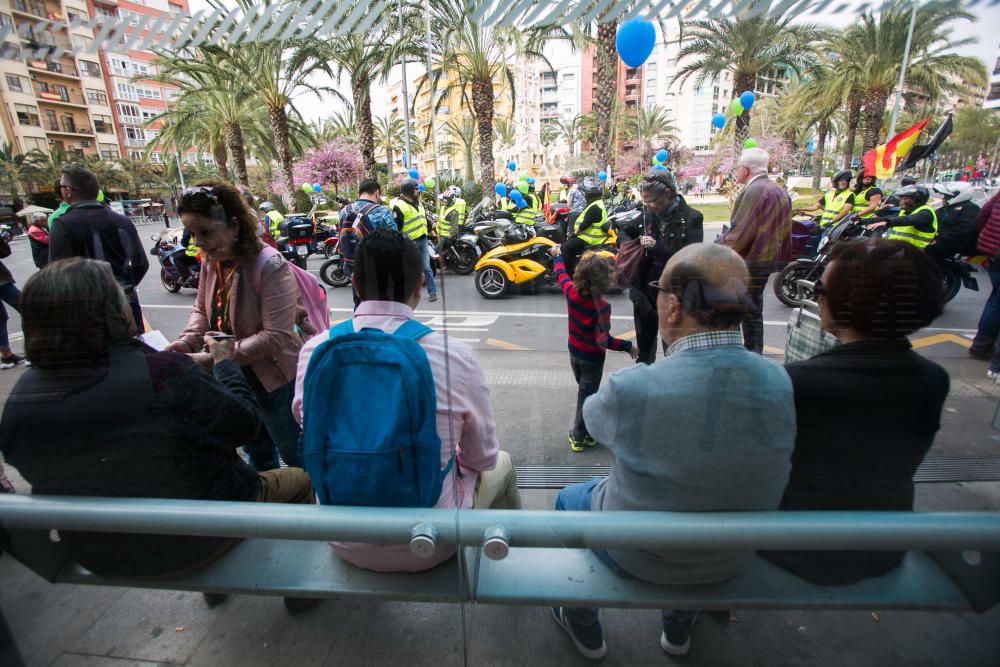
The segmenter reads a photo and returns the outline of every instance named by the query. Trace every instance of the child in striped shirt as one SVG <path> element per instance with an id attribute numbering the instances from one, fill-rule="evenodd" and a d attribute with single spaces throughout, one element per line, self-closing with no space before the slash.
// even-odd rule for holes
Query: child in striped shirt
<path id="1" fill-rule="evenodd" d="M 610 336 L 611 305 L 602 297 L 612 288 L 613 272 L 609 261 L 597 253 L 586 253 L 577 264 L 572 281 L 567 273 L 557 245 L 550 251 L 554 258 L 554 270 L 559 284 L 567 298 L 570 362 L 578 387 L 578 394 L 574 425 L 568 436 L 570 448 L 574 453 L 599 444 L 589 434 L 582 413 L 584 400 L 598 391 L 601 382 L 607 349 L 626 352 L 634 359 L 638 357 L 638 348 L 628 341 Z"/>

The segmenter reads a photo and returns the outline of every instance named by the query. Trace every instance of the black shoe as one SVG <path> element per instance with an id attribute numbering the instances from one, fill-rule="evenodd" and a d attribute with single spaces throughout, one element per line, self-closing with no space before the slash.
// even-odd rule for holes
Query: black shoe
<path id="1" fill-rule="evenodd" d="M 606 656 L 607 650 L 603 635 L 603 628 L 599 619 L 591 626 L 581 626 L 573 625 L 565 615 L 565 609 L 561 607 L 551 607 L 552 615 L 561 628 L 569 635 L 580 654 L 591 660 L 600 660 Z"/>
<path id="2" fill-rule="evenodd" d="M 691 635 L 692 630 L 700 614 L 696 612 L 690 623 L 684 623 L 674 622 L 664 627 L 660 640 L 661 649 L 668 654 L 675 656 L 684 656 L 689 652 Z"/>
<path id="3" fill-rule="evenodd" d="M 317 606 L 322 600 L 318 598 L 284 597 L 283 600 L 284 607 L 289 614 L 295 615 Z"/>
<path id="4" fill-rule="evenodd" d="M 973 347 L 968 348 L 968 353 L 971 358 L 984 361 L 990 361 L 994 355 L 994 351 L 991 349 Z"/>
<path id="5" fill-rule="evenodd" d="M 209 608 L 213 608 L 225 602 L 228 598 L 228 594 L 214 593 L 207 593 L 203 593 L 203 599 Z"/>

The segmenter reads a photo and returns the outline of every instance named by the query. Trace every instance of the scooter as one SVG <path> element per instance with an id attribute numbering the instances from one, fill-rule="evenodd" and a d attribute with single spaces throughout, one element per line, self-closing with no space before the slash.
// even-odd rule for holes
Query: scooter
<path id="1" fill-rule="evenodd" d="M 309 215 L 303 214 L 289 214 L 279 224 L 279 238 L 277 239 L 278 249 L 286 259 L 302 269 L 307 269 L 307 259 L 315 250 L 315 229 L 313 221 Z"/>
<path id="2" fill-rule="evenodd" d="M 973 274 L 977 271 L 976 264 L 986 260 L 986 256 L 979 256 L 967 259 L 957 254 L 939 261 L 937 265 L 943 275 L 943 280 L 945 303 L 949 302 L 955 298 L 962 287 L 975 291 L 979 291 L 978 280 Z"/>
<path id="3" fill-rule="evenodd" d="M 160 276 L 161 282 L 167 291 L 173 293 L 179 292 L 181 288 L 198 289 L 200 270 L 200 262 L 190 267 L 188 276 L 176 263 L 176 258 L 184 254 L 186 250 L 180 243 L 183 232 L 183 228 L 166 228 L 160 234 L 149 237 L 156 243 L 150 251 L 151 255 L 158 257 L 160 265 Z"/>

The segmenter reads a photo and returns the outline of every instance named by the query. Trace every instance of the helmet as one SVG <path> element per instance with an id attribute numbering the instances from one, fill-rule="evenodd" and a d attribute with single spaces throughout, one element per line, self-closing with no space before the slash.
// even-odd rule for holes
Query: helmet
<path id="1" fill-rule="evenodd" d="M 946 205 L 956 205 L 971 201 L 973 196 L 973 187 L 967 182 L 958 181 L 949 183 L 935 184 L 933 187 L 934 192 L 942 196 Z"/>
<path id="2" fill-rule="evenodd" d="M 594 177 L 589 177 L 589 176 L 584 179 L 581 189 L 582 193 L 588 198 L 593 197 L 601 197 L 604 193 L 604 189 L 600 180 Z"/>
<path id="3" fill-rule="evenodd" d="M 270 202 L 266 201 L 260 204 L 260 209 L 263 211 L 268 212 L 274 209 L 274 205 Z"/>
<path id="4" fill-rule="evenodd" d="M 839 171 L 835 174 L 831 180 L 831 183 L 835 184 L 841 180 L 847 180 L 848 184 L 853 177 L 853 173 L 852 170 L 848 169 L 844 169 Z"/>
<path id="5" fill-rule="evenodd" d="M 560 178 L 560 184 L 567 186 L 572 186 L 574 183 L 574 179 L 570 176 L 564 176 Z"/>
<path id="6" fill-rule="evenodd" d="M 922 185 L 908 185 L 894 192 L 894 194 L 899 197 L 912 197 L 918 207 L 926 204 L 929 198 L 929 192 L 927 188 Z"/>
<path id="7" fill-rule="evenodd" d="M 417 189 L 418 184 L 416 180 L 408 178 L 402 181 L 400 185 L 400 190 L 401 194 L 407 194 L 405 195 L 415 196 L 418 188 Z"/>
<path id="8" fill-rule="evenodd" d="M 461 188 L 456 185 L 451 185 L 446 191 L 446 193 L 450 193 L 451 195 L 456 197 L 461 196 L 462 192 Z"/>
<path id="9" fill-rule="evenodd" d="M 903 187 L 911 185 L 915 185 L 917 183 L 917 179 L 912 176 L 903 176 L 901 180 L 901 187 Z"/>
<path id="10" fill-rule="evenodd" d="M 528 241 L 531 237 L 532 233 L 527 226 L 515 224 L 510 226 L 506 231 L 503 238 L 503 243 L 506 245 L 511 245 Z"/>

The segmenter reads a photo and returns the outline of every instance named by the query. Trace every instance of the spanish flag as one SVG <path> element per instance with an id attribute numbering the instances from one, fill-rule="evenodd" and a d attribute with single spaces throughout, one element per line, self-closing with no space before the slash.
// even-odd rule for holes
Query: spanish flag
<path id="1" fill-rule="evenodd" d="M 931 121 L 929 117 L 891 138 L 886 144 L 880 145 L 866 153 L 863 157 L 864 174 L 869 175 L 874 174 L 878 179 L 889 178 L 894 174 L 897 164 L 908 152 L 922 130 Z"/>

